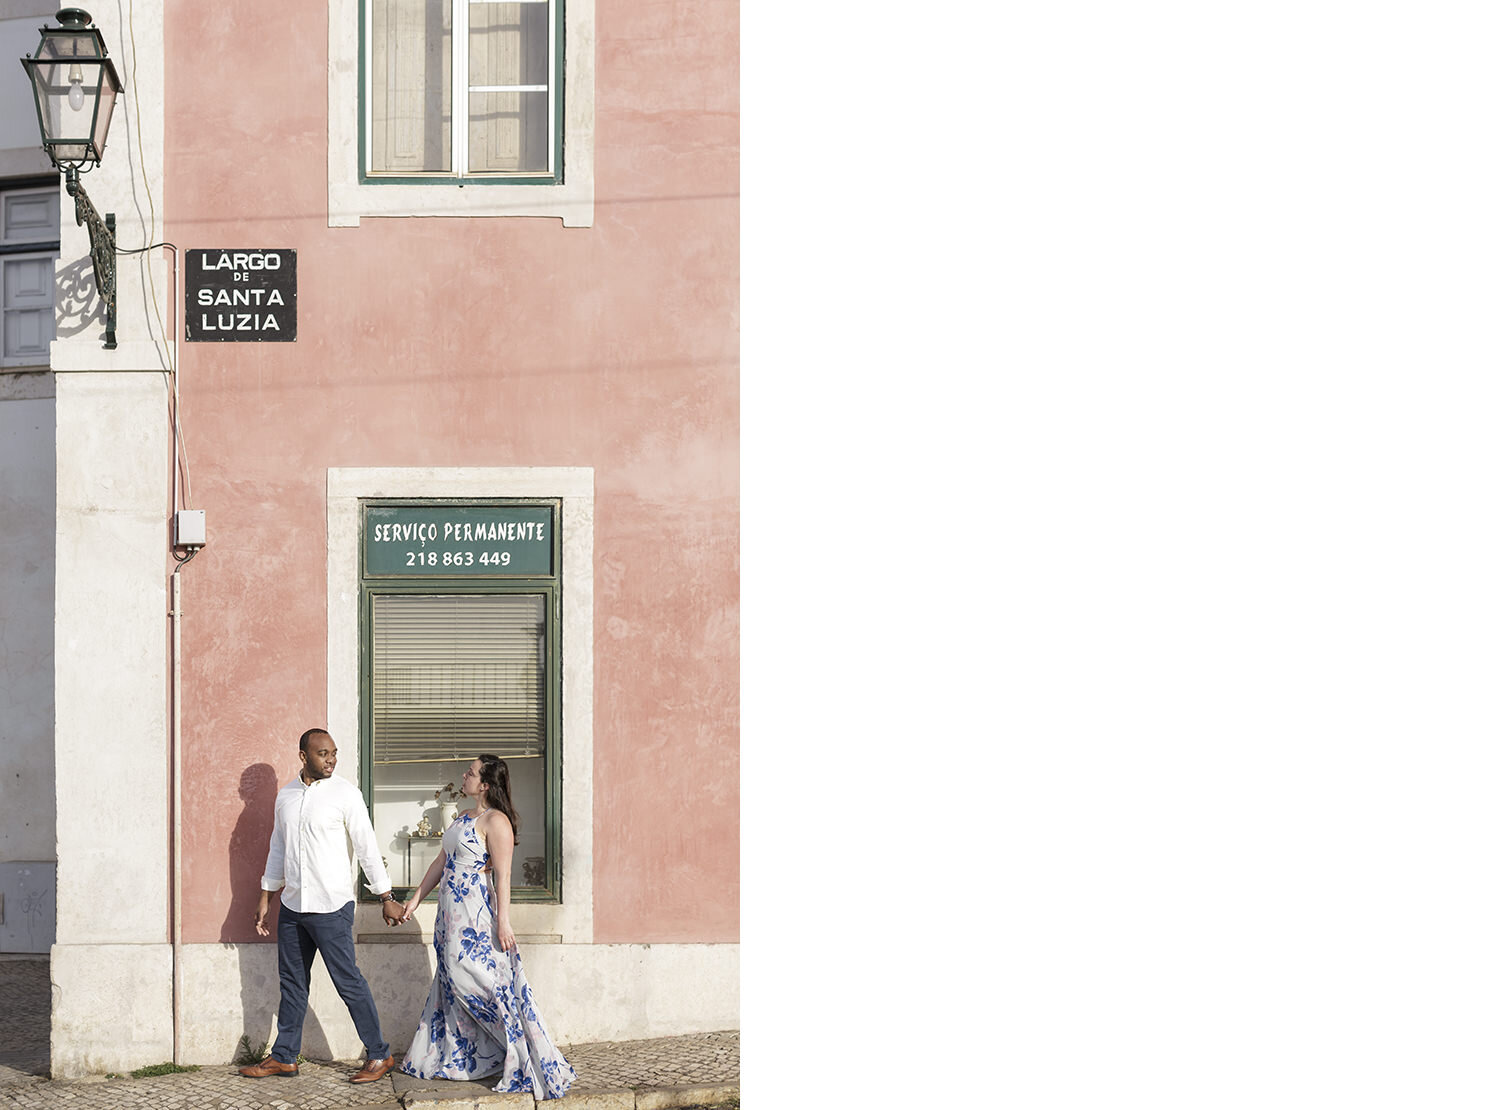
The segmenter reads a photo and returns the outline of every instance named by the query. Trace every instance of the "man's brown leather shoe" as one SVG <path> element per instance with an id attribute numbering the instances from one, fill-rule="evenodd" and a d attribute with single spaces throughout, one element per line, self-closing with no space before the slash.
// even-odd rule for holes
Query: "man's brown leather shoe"
<path id="1" fill-rule="evenodd" d="M 238 1072 L 245 1077 L 260 1078 L 271 1076 L 294 1076 L 298 1074 L 298 1066 L 294 1064 L 285 1064 L 269 1056 L 260 1063 L 256 1065 L 241 1067 Z"/>
<path id="2" fill-rule="evenodd" d="M 349 1079 L 350 1083 L 367 1083 L 382 1079 L 394 1066 L 394 1056 L 389 1056 L 382 1060 L 367 1060 L 362 1068 Z"/>

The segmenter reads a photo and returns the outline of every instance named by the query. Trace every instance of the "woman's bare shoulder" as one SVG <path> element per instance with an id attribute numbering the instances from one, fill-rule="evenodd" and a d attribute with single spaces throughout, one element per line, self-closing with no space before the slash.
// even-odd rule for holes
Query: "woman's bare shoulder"
<path id="1" fill-rule="evenodd" d="M 490 807 L 478 816 L 476 823 L 478 828 L 488 836 L 495 835 L 506 836 L 513 840 L 514 834 L 510 821 L 502 811 Z"/>

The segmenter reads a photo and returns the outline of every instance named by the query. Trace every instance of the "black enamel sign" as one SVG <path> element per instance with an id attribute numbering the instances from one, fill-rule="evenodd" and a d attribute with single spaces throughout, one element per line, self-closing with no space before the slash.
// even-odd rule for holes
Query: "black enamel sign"
<path id="1" fill-rule="evenodd" d="M 192 249 L 187 251 L 186 298 L 186 340 L 193 341 L 246 342 L 288 342 L 296 340 L 297 318 L 296 250 L 286 249 Z"/>

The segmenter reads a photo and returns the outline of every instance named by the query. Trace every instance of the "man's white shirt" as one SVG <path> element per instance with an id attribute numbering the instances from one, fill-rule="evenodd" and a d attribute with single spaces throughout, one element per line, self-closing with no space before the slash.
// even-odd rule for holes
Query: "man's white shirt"
<path id="1" fill-rule="evenodd" d="M 274 825 L 261 889 L 268 891 L 280 890 L 282 904 L 299 913 L 324 913 L 337 911 L 354 899 L 353 875 L 348 852 L 350 842 L 367 879 L 367 889 L 378 895 L 392 888 L 361 793 L 357 787 L 336 775 L 306 785 L 299 775 L 279 790 L 275 803 Z"/>

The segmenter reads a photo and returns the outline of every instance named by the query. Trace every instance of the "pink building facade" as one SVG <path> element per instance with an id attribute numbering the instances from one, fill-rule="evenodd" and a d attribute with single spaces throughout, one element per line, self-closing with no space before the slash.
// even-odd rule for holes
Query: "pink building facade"
<path id="1" fill-rule="evenodd" d="M 496 749 L 513 764 L 523 824 L 513 884 L 524 959 L 561 1043 L 738 1027 L 738 33 L 734 3 L 358 0 L 228 6 L 159 0 L 93 15 L 125 80 L 103 164 L 85 179 L 99 209 L 117 212 L 121 248 L 172 243 L 120 258 L 118 349 L 106 351 L 86 279 L 87 238 L 63 195 L 49 359 L 1 370 L 0 431 L 11 430 L 5 504 L 33 521 L 27 554 L 53 565 L 49 628 L 36 612 L 7 613 L 53 656 L 16 771 L 30 825 L 56 829 L 51 860 L 45 832 L 10 838 L 8 863 L 55 866 L 53 1075 L 221 1061 L 274 1035 L 275 945 L 254 935 L 253 917 L 276 789 L 298 770 L 297 735 L 326 725 L 340 747 L 340 772 L 363 788 L 395 885 L 416 885 L 445 816 L 437 794 L 474 753 Z M 411 1037 L 431 973 L 430 918 L 390 931 L 367 901 L 356 908 L 357 948 L 393 1045 Z M 351 1023 L 320 969 L 304 1051 L 335 1059 L 360 1055 Z M 173 521 L 181 510 L 203 513 L 207 544 L 174 547 Z M 103 989 L 125 1009 L 101 1016 L 85 1000 Z M 45 191 L 45 162 L 10 177 Z M 12 662 L 0 679 L 19 690 L 26 675 Z M 41 25 L 27 9 L 0 25 Z"/>

